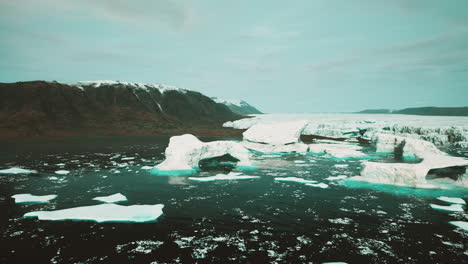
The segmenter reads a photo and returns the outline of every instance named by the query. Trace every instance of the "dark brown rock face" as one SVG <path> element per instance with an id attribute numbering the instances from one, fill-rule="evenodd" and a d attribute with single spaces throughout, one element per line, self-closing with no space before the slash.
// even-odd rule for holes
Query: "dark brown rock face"
<path id="1" fill-rule="evenodd" d="M 155 86 L 120 82 L 102 83 L 83 83 L 70 85 L 55 82 L 33 81 L 32 82 L 0 83 L 0 136 L 29 136 L 109 133 L 127 131 L 155 130 L 162 129 L 219 128 L 223 122 L 238 119 L 242 117 L 230 111 L 228 107 L 217 103 L 200 93 L 187 90 L 166 89 Z"/>

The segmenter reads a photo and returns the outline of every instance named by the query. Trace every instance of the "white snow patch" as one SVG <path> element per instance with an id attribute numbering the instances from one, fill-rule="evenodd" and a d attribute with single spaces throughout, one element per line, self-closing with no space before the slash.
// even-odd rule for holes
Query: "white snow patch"
<path id="1" fill-rule="evenodd" d="M 95 200 L 107 203 L 114 203 L 123 201 L 127 201 L 127 200 L 126 196 L 125 196 L 120 193 L 118 193 L 108 196 L 96 197 L 92 199 Z"/>
<path id="2" fill-rule="evenodd" d="M 64 220 L 84 220 L 100 222 L 147 222 L 156 220 L 163 213 L 162 209 L 165 206 L 161 204 L 151 205 L 138 205 L 124 206 L 110 203 L 108 204 L 104 204 L 89 206 L 85 206 L 59 210 L 51 211 L 37 211 L 26 213 L 23 217 L 36 217 L 40 220 L 47 220 L 51 221 Z"/>
<path id="3" fill-rule="evenodd" d="M 48 195 L 38 196 L 30 194 L 16 194 L 11 197 L 15 199 L 15 203 L 46 203 L 51 200 L 56 198 L 58 196 L 56 195 Z"/>

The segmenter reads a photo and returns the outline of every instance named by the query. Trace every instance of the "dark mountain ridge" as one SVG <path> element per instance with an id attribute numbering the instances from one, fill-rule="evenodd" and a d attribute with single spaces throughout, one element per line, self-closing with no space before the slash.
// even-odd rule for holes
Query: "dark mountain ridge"
<path id="1" fill-rule="evenodd" d="M 225 105 L 216 103 L 208 97 L 198 92 L 166 86 L 113 81 L 66 84 L 57 82 L 31 81 L 32 82 L 0 83 L 0 136 L 26 136 L 82 134 L 117 133 L 121 131 L 134 131 L 164 129 L 192 129 L 219 128 L 224 122 L 238 119 L 242 117 L 234 113 Z"/>

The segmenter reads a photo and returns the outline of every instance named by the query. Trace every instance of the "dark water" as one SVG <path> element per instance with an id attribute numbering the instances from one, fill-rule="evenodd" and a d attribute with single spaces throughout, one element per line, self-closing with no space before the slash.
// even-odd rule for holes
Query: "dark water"
<path id="1" fill-rule="evenodd" d="M 257 168 L 244 174 L 262 176 L 258 179 L 233 181 L 197 182 L 188 180 L 187 176 L 175 177 L 156 176 L 140 168 L 145 165 L 154 165 L 161 162 L 169 137 L 159 136 L 118 136 L 106 137 L 42 139 L 1 142 L 0 169 L 18 166 L 38 170 L 39 175 L 0 175 L 0 263 L 316 263 L 338 261 L 350 263 L 468 263 L 468 233 L 449 225 L 448 221 L 468 221 L 467 213 L 449 213 L 436 211 L 430 208 L 429 203 L 444 204 L 434 199 L 439 195 L 455 195 L 459 197 L 468 197 L 465 190 L 445 191 L 423 191 L 403 188 L 371 186 L 367 188 L 352 188 L 337 181 L 326 181 L 326 177 L 341 175 L 353 176 L 359 174 L 360 160 L 334 160 L 323 157 L 294 155 L 257 157 Z M 21 216 L 27 212 L 41 210 L 51 210 L 98 204 L 93 197 L 110 195 L 119 192 L 129 199 L 122 205 L 145 204 L 165 204 L 164 213 L 155 223 L 100 223 L 77 221 L 41 221 Z M 58 198 L 46 204 L 14 204 L 11 194 L 30 193 L 37 195 L 57 194 Z M 274 177 L 300 177 L 330 184 L 330 188 L 322 189 L 299 184 L 274 181 Z M 67 175 L 57 175 L 53 172 L 61 168 L 72 171 Z M 201 172 L 200 176 L 216 175 L 217 171 Z M 225 138 L 201 138 L 205 141 Z M 135 157 L 135 160 L 121 160 L 126 157 Z M 347 167 L 334 167 L 338 164 L 347 164 Z M 294 163 L 299 159 L 306 163 Z"/>

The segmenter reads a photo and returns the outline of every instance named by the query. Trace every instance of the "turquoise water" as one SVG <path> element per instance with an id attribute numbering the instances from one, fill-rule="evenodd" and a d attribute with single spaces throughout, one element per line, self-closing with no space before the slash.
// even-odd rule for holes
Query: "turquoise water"
<path id="1" fill-rule="evenodd" d="M 468 198 L 468 192 L 463 189 L 447 191 L 417 189 L 341 181 L 326 181 L 327 177 L 340 175 L 353 176 L 359 174 L 361 161 L 357 159 L 338 160 L 316 155 L 256 155 L 255 168 L 243 171 L 246 175 L 261 176 L 257 179 L 233 181 L 196 182 L 188 180 L 189 175 L 169 176 L 157 176 L 140 167 L 155 165 L 162 161 L 169 137 L 161 136 L 115 136 L 103 137 L 44 139 L 1 142 L 0 169 L 19 166 L 40 171 L 34 175 L 0 175 L 0 263 L 7 263 L 162 263 L 316 263 L 338 261 L 353 263 L 466 263 L 467 233 L 448 224 L 449 221 L 468 221 L 467 213 L 445 213 L 431 209 L 429 203 L 444 204 L 434 198 L 440 195 L 452 195 Z M 148 223 L 98 223 L 86 221 L 43 221 L 22 217 L 25 213 L 40 210 L 52 210 L 99 204 L 93 197 L 110 195 L 120 192 L 129 199 L 120 205 L 149 204 L 164 204 L 164 213 L 157 221 Z M 57 198 L 45 204 L 14 204 L 11 194 L 30 193 L 37 195 L 58 194 Z M 328 184 L 328 189 L 316 188 L 299 183 L 274 181 L 274 177 L 297 177 Z M 199 172 L 194 176 L 212 176 L 229 170 L 224 166 Z M 60 169 L 72 171 L 67 175 L 58 175 L 53 172 Z M 205 141 L 225 138 L 201 138 Z"/>

